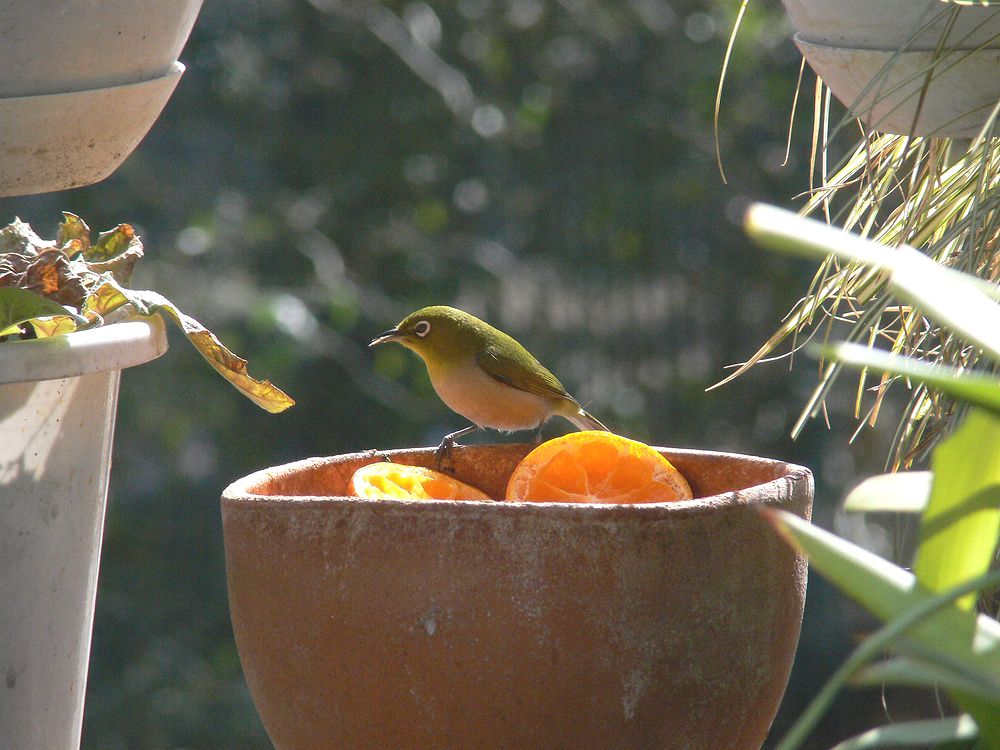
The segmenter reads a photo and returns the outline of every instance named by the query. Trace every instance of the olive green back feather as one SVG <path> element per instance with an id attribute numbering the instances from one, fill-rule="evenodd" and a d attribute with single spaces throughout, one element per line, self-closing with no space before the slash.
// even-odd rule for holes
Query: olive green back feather
<path id="1" fill-rule="evenodd" d="M 512 351 L 507 342 L 489 345 L 477 353 L 476 360 L 481 369 L 495 379 L 512 387 L 547 398 L 573 400 L 559 380 L 519 344 L 511 339 L 519 351 Z"/>

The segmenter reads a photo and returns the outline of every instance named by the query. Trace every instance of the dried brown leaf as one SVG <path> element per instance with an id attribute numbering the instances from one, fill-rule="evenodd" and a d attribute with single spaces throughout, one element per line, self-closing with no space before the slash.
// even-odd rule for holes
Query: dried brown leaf
<path id="1" fill-rule="evenodd" d="M 49 248 L 38 254 L 27 266 L 17 286 L 33 291 L 61 304 L 79 309 L 87 295 L 87 290 L 80 276 L 76 274 L 67 256 L 59 248 Z"/>
<path id="2" fill-rule="evenodd" d="M 124 285 L 130 281 L 136 264 L 144 255 L 141 242 L 136 238 L 128 249 L 116 256 L 106 261 L 93 261 L 88 264 L 89 270 L 99 274 L 110 273 L 117 282 Z"/>
<path id="3" fill-rule="evenodd" d="M 267 380 L 257 380 L 248 374 L 246 360 L 236 355 L 223 345 L 215 335 L 193 318 L 183 313 L 171 302 L 155 292 L 145 291 L 135 292 L 128 290 L 129 297 L 142 303 L 151 312 L 164 312 L 178 325 L 188 339 L 215 370 L 257 405 L 271 413 L 280 413 L 295 404 L 294 400 Z"/>

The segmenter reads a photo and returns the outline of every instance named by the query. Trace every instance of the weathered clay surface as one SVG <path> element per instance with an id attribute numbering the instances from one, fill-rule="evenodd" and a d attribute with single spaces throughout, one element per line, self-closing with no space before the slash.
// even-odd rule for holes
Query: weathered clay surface
<path id="1" fill-rule="evenodd" d="M 341 497 L 353 469 L 381 458 L 371 453 L 307 460 L 250 475 L 227 488 L 222 501 L 231 615 L 247 682 L 268 732 L 279 750 L 338 748 L 685 748 L 693 750 L 756 750 L 762 744 L 785 687 L 798 636 L 805 594 L 806 564 L 765 526 L 754 506 L 781 507 L 808 518 L 813 494 L 809 470 L 775 461 L 725 454 L 664 450 L 701 499 L 678 503 L 629 506 L 368 500 Z M 531 446 L 467 446 L 454 452 L 457 477 L 500 497 L 510 471 Z M 393 460 L 431 465 L 429 450 L 390 452 Z"/>

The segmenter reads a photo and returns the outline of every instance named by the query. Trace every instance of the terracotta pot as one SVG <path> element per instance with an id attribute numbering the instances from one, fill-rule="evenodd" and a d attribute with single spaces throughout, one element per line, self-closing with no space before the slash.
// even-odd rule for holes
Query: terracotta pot
<path id="1" fill-rule="evenodd" d="M 771 532 L 755 510 L 761 505 L 780 507 L 809 518 L 813 485 L 808 469 L 766 459 L 707 452 L 663 450 L 688 479 L 700 500 L 632 506 L 369 500 L 344 497 L 346 482 L 357 467 L 380 459 L 371 452 L 302 461 L 252 474 L 225 489 L 222 508 L 231 615 L 245 676 L 266 729 L 278 750 L 329 748 L 671 748 L 757 750 L 764 741 L 787 681 L 801 622 L 807 563 Z M 455 451 L 456 476 L 499 497 L 510 473 L 531 445 L 467 446 Z M 394 460 L 430 466 L 431 450 L 389 452 Z"/>

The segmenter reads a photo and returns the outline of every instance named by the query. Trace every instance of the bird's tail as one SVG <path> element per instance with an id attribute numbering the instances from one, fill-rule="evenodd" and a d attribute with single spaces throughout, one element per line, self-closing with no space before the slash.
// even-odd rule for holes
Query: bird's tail
<path id="1" fill-rule="evenodd" d="M 574 412 L 570 412 L 563 415 L 580 430 L 597 430 L 611 432 L 608 428 L 596 418 L 581 407 Z"/>

